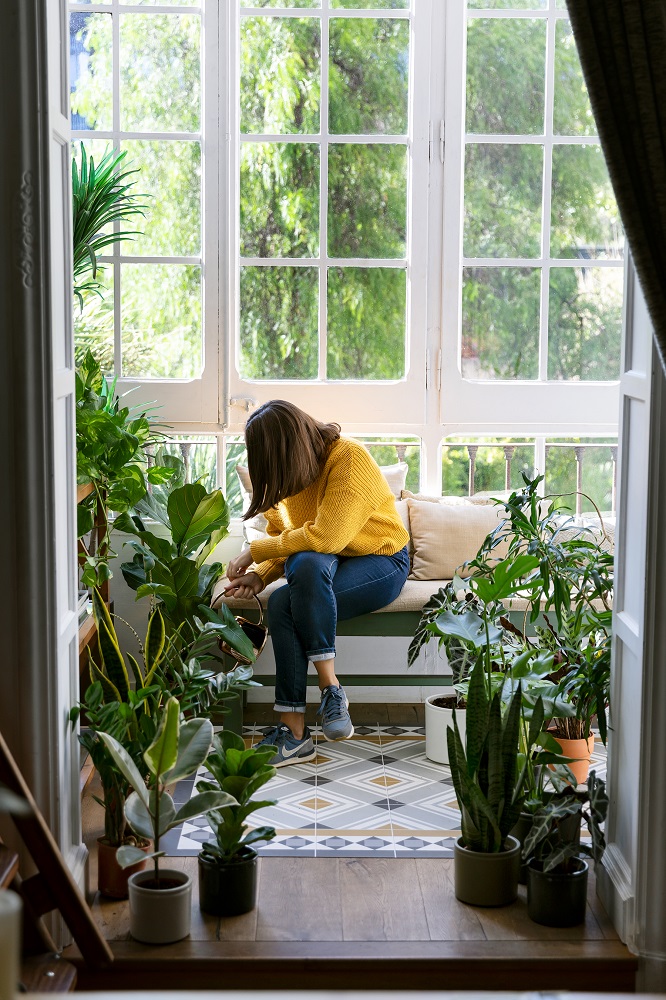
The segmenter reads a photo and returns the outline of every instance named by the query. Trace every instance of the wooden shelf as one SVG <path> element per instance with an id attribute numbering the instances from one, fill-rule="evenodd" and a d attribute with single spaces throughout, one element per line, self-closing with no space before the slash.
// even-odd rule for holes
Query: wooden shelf
<path id="1" fill-rule="evenodd" d="M 77 484 L 77 504 L 79 503 L 94 492 L 94 487 L 92 483 L 87 483 L 83 484 Z"/>

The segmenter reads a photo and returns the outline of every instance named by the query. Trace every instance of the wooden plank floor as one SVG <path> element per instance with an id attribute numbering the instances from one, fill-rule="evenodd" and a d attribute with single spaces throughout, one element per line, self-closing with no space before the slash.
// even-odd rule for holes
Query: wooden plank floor
<path id="1" fill-rule="evenodd" d="M 384 858 L 273 858 L 260 858 L 258 904 L 253 912 L 237 918 L 217 918 L 202 914 L 194 891 L 191 936 L 183 942 L 158 948 L 137 944 L 129 935 L 127 903 L 108 900 L 91 891 L 90 898 L 95 916 L 117 959 L 103 977 L 104 988 L 221 988 L 270 989 L 274 988 L 441 989 L 559 989 L 633 991 L 636 962 L 619 940 L 596 895 L 593 876 L 585 925 L 572 929 L 545 928 L 528 920 L 524 886 L 516 904 L 498 909 L 471 908 L 455 900 L 452 859 Z M 92 796 L 98 793 L 96 777 L 84 792 L 82 806 L 85 838 L 90 847 L 103 831 L 103 813 Z M 367 712 L 384 724 L 419 724 L 418 712 L 372 705 Z M 196 857 L 169 858 L 169 864 L 192 873 L 196 883 Z M 79 968 L 80 988 L 99 988 L 101 982 Z M 96 885 L 96 851 L 91 850 L 89 885 Z M 263 721 L 254 709 L 254 721 Z"/>

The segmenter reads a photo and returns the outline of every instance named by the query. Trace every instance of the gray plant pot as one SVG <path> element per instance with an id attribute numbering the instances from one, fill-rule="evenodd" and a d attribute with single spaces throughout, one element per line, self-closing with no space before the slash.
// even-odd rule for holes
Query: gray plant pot
<path id="1" fill-rule="evenodd" d="M 190 933 L 191 915 L 192 877 L 182 871 L 167 869 L 160 869 L 161 888 L 151 887 L 154 880 L 154 873 L 152 869 L 148 871 L 138 872 L 130 877 L 128 884 L 130 907 L 130 932 L 137 941 L 150 944 L 165 944 L 180 940 Z"/>
<path id="2" fill-rule="evenodd" d="M 509 835 L 506 841 L 505 850 L 497 853 L 485 853 L 473 851 L 463 846 L 461 837 L 454 843 L 454 851 L 455 896 L 458 900 L 471 905 L 488 907 L 508 905 L 516 900 L 521 858 L 521 845 L 515 837 Z"/>

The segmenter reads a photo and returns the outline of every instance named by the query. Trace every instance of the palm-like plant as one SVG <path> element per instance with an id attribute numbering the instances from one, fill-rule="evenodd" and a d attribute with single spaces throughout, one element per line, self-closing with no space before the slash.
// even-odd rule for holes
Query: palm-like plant
<path id="1" fill-rule="evenodd" d="M 125 222 L 137 215 L 145 216 L 145 206 L 137 200 L 144 196 L 131 192 L 135 180 L 127 180 L 139 170 L 120 170 L 120 166 L 126 155 L 126 151 L 117 154 L 114 150 L 106 151 L 98 164 L 86 152 L 84 143 L 80 142 L 80 165 L 73 157 L 72 164 L 73 249 L 74 293 L 83 309 L 85 292 L 100 294 L 101 285 L 97 278 L 99 267 L 98 256 L 106 247 L 123 240 L 132 239 L 137 231 L 104 229 L 118 223 Z"/>

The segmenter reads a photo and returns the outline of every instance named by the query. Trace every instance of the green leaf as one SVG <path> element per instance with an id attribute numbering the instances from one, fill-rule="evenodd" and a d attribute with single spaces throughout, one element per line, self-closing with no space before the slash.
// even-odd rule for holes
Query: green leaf
<path id="1" fill-rule="evenodd" d="M 129 679 L 126 666 L 117 641 L 115 630 L 110 631 L 107 626 L 106 621 L 102 619 L 98 624 L 98 639 L 100 652 L 106 674 L 118 691 L 122 701 L 126 701 L 129 689 Z"/>
<path id="2" fill-rule="evenodd" d="M 158 607 L 150 616 L 145 640 L 144 655 L 146 670 L 146 679 L 145 683 L 149 684 L 158 665 L 163 655 L 165 647 L 165 627 L 163 617 Z"/>
<path id="3" fill-rule="evenodd" d="M 123 845 L 116 851 L 116 858 L 120 867 L 123 869 L 157 856 L 161 856 L 163 852 L 159 852 L 159 854 L 149 853 L 131 845 Z"/>
<path id="4" fill-rule="evenodd" d="M 180 706 L 178 700 L 172 696 L 165 705 L 156 736 L 153 742 L 143 754 L 144 759 L 152 775 L 159 780 L 175 766 L 178 755 L 179 735 L 179 722 Z"/>
<path id="5" fill-rule="evenodd" d="M 486 632 L 484 620 L 472 610 L 460 614 L 450 611 L 445 611 L 437 617 L 434 624 L 438 634 L 457 638 L 469 643 L 476 649 L 487 646 Z M 496 643 L 502 636 L 502 630 L 490 624 L 489 629 L 489 638 L 490 644 Z"/>
<path id="6" fill-rule="evenodd" d="M 94 519 L 92 510 L 82 504 L 77 504 L 77 539 L 89 533 L 92 529 L 94 524 Z"/>
<path id="7" fill-rule="evenodd" d="M 125 803 L 125 815 L 130 826 L 137 835 L 150 839 L 154 838 L 154 828 L 153 819 L 148 809 L 148 806 L 135 791 L 127 799 Z"/>
<path id="8" fill-rule="evenodd" d="M 222 791 L 205 791 L 190 798 L 186 804 L 179 810 L 175 818 L 174 826 L 184 821 L 207 813 L 215 809 L 239 805 L 234 797 Z"/>
<path id="9" fill-rule="evenodd" d="M 172 531 L 172 536 L 181 556 L 196 549 L 203 543 L 207 541 L 212 531 L 220 527 L 228 527 L 229 513 L 225 499 L 219 489 L 209 495 L 200 483 L 184 485 L 170 494 L 168 502 L 168 513 Z"/>
<path id="10" fill-rule="evenodd" d="M 146 806 L 148 805 L 149 797 L 145 782 L 132 759 L 123 746 L 113 737 L 109 733 L 99 732 L 98 737 L 106 746 L 116 766 Z"/>
<path id="11" fill-rule="evenodd" d="M 209 719 L 197 718 L 184 723 L 181 727 L 177 758 L 171 766 L 172 770 L 165 774 L 165 780 L 171 783 L 188 776 L 196 771 L 206 759 L 213 739 L 213 726 Z M 176 699 L 170 699 L 177 704 Z"/>

